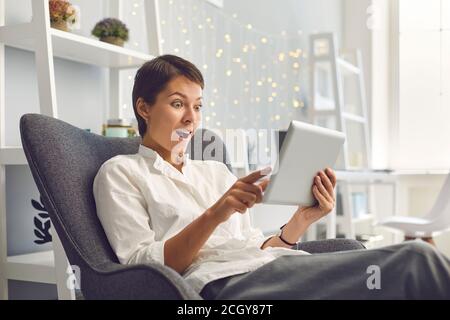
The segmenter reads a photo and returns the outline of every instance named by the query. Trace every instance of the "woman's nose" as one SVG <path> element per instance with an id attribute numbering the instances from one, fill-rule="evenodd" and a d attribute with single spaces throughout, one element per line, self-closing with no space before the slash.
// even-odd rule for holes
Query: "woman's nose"
<path id="1" fill-rule="evenodd" d="M 184 109 L 186 110 L 183 116 L 183 122 L 191 122 L 189 123 L 195 122 L 197 117 L 196 112 L 194 109 L 194 107 Z"/>

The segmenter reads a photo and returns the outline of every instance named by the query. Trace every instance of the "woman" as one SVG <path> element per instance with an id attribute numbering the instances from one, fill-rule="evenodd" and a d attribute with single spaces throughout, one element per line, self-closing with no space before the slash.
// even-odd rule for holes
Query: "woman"
<path id="1" fill-rule="evenodd" d="M 201 122 L 203 79 L 201 72 L 191 63 L 179 57 L 165 54 L 148 62 L 137 71 L 133 91 L 133 105 L 142 141 L 137 154 L 116 156 L 103 164 L 93 183 L 98 215 L 111 245 L 122 264 L 136 264 L 155 260 L 179 272 L 194 289 L 206 298 L 258 299 L 263 298 L 407 298 L 422 294 L 434 297 L 450 297 L 450 270 L 448 262 L 430 246 L 417 243 L 395 246 L 385 250 L 365 250 L 335 254 L 312 255 L 291 248 L 312 223 L 327 215 L 335 205 L 334 190 L 336 179 L 334 172 L 329 168 L 316 174 L 312 189 L 318 205 L 297 209 L 278 235 L 265 238 L 261 231 L 251 226 L 247 209 L 260 202 L 268 181 L 256 182 L 269 173 L 262 169 L 240 179 L 231 174 L 222 162 L 189 160 L 184 153 L 189 141 Z M 395 287 L 384 291 L 384 296 L 369 289 L 366 281 L 369 276 L 366 271 L 369 265 L 380 265 L 387 286 L 394 281 Z M 405 279 L 395 269 L 405 258 L 419 262 L 409 268 L 420 273 L 408 287 L 416 290 L 403 291 Z M 427 269 L 427 264 L 431 261 L 441 267 L 439 272 Z M 428 281 L 427 289 L 424 280 Z"/>

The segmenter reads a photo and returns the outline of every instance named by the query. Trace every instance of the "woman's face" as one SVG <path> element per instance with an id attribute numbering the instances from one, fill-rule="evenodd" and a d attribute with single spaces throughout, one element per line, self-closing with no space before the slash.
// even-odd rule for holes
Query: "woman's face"
<path id="1" fill-rule="evenodd" d="M 158 149 L 162 148 L 164 152 L 168 151 L 174 156 L 179 155 L 185 151 L 191 137 L 201 122 L 202 90 L 199 84 L 191 81 L 183 76 L 178 76 L 170 81 L 164 90 L 158 94 L 155 104 L 150 106 L 142 101 L 138 105 L 139 114 L 145 119 L 147 119 L 147 131 L 144 137 L 144 143 L 147 141 L 150 145 L 155 144 Z"/>

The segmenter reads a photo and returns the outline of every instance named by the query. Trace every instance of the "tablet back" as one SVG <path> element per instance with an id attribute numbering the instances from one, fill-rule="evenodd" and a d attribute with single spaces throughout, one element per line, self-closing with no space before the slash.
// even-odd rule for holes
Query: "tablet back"
<path id="1" fill-rule="evenodd" d="M 313 179 L 319 171 L 328 167 L 333 168 L 343 144 L 345 140 L 345 135 L 340 132 L 313 125 L 293 120 L 290 125 L 281 147 L 279 156 L 273 170 L 270 182 L 264 194 L 263 201 L 265 203 L 293 205 L 313 205 L 315 202 L 312 192 Z"/>

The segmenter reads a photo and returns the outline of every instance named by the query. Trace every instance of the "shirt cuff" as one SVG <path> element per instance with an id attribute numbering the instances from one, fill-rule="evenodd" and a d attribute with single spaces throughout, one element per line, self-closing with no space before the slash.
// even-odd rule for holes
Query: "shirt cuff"
<path id="1" fill-rule="evenodd" d="M 165 241 L 158 241 L 154 243 L 153 246 L 151 253 L 152 258 L 158 262 L 159 262 L 164 265 L 165 264 L 164 251 Z"/>
<path id="2" fill-rule="evenodd" d="M 151 261 L 155 261 L 164 265 L 165 264 L 164 253 L 164 249 L 165 241 L 156 241 L 138 250 L 128 259 L 127 264 L 136 264 L 147 263 Z"/>

